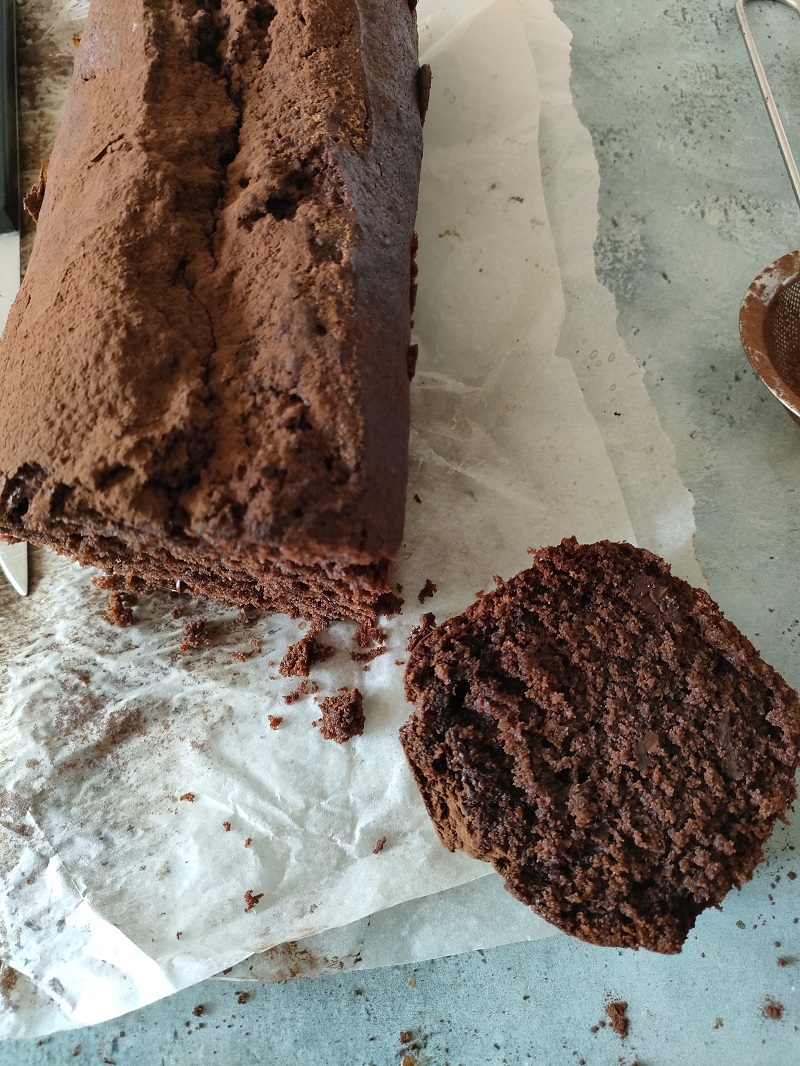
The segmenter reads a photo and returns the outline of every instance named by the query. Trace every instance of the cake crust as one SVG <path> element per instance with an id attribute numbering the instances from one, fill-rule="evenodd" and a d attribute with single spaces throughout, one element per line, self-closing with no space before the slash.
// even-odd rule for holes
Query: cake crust
<path id="1" fill-rule="evenodd" d="M 604 542 L 583 546 L 572 539 L 534 553 L 532 566 L 480 599 L 464 613 L 425 633 L 411 652 L 406 672 L 406 694 L 416 708 L 400 733 L 409 764 L 443 844 L 494 864 L 512 893 L 562 930 L 596 944 L 678 952 L 699 913 L 751 878 L 776 819 L 783 818 L 793 800 L 800 739 L 800 702 L 794 691 L 761 658 L 747 639 L 723 616 L 708 595 L 672 575 L 662 559 L 629 545 Z"/>
<path id="2" fill-rule="evenodd" d="M 385 570 L 401 541 L 407 473 L 411 251 L 421 152 L 421 126 L 415 20 L 406 0 L 124 0 L 94 0 L 80 46 L 63 124 L 51 157 L 31 262 L 0 347 L 0 373 L 6 386 L 0 422 L 0 532 L 50 546 L 103 568 L 113 583 L 143 589 L 172 587 L 179 578 L 190 590 L 230 602 L 323 616 L 366 617 L 388 590 Z"/>

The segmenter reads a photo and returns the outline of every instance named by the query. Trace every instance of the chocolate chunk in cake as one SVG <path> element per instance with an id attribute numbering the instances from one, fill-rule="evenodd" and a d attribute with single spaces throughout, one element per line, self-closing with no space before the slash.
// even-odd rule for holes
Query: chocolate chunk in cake
<path id="1" fill-rule="evenodd" d="M 402 538 L 408 460 L 411 267 L 421 150 L 421 95 L 415 18 L 407 4 L 382 0 L 247 0 L 99 0 L 91 5 L 63 121 L 44 180 L 27 200 L 39 223 L 30 265 L 0 345 L 0 533 L 42 544 L 103 570 L 123 586 L 142 592 L 176 587 L 238 607 L 281 610 L 296 617 L 369 619 L 393 605 L 386 572 Z"/>
<path id="2" fill-rule="evenodd" d="M 357 688 L 343 689 L 338 695 L 326 697 L 320 704 L 322 715 L 320 730 L 323 737 L 343 744 L 353 737 L 363 734 L 365 722 L 363 711 L 362 695 Z"/>
<path id="3" fill-rule="evenodd" d="M 800 700 L 705 593 L 674 577 L 662 559 L 629 545 L 604 542 L 583 546 L 572 539 L 534 553 L 531 567 L 479 599 L 465 613 L 419 635 L 406 669 L 406 694 L 416 708 L 401 731 L 402 744 L 426 805 L 444 845 L 492 862 L 511 892 L 561 929 L 591 943 L 678 952 L 701 910 L 719 904 L 731 888 L 745 883 L 764 856 L 764 843 L 793 800 L 800 742 Z"/>

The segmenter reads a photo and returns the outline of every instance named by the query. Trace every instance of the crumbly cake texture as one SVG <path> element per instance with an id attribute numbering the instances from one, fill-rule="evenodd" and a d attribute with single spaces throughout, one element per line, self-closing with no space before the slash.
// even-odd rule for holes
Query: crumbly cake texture
<path id="1" fill-rule="evenodd" d="M 345 688 L 335 695 L 324 698 L 320 703 L 321 715 L 320 733 L 324 738 L 341 744 L 345 743 L 353 737 L 362 735 L 365 724 L 365 717 L 363 711 L 363 696 L 357 688 Z"/>
<path id="2" fill-rule="evenodd" d="M 67 108 L 43 185 L 35 250 L 0 347 L 0 533 L 43 544 L 105 570 L 110 588 L 171 589 L 179 579 L 193 595 L 315 618 L 352 617 L 366 622 L 388 602 L 387 567 L 401 541 L 407 473 L 411 264 L 427 80 L 418 70 L 415 17 L 409 0 L 94 0 L 79 48 Z"/>
<path id="3" fill-rule="evenodd" d="M 279 665 L 279 671 L 282 677 L 308 677 L 312 668 L 316 663 L 323 662 L 334 654 L 334 648 L 320 644 L 317 638 L 319 630 L 313 628 L 298 641 L 287 649 Z"/>
<path id="4" fill-rule="evenodd" d="M 794 799 L 800 737 L 800 700 L 705 593 L 674 577 L 662 559 L 629 545 L 606 542 L 583 546 L 572 539 L 534 553 L 532 566 L 482 597 L 464 613 L 423 634 L 410 655 L 406 671 L 406 695 L 416 707 L 400 734 L 410 766 L 443 844 L 494 864 L 512 893 L 562 930 L 592 943 L 677 953 L 701 910 L 719 904 L 732 887 L 745 884 L 764 855 L 763 845 Z"/>

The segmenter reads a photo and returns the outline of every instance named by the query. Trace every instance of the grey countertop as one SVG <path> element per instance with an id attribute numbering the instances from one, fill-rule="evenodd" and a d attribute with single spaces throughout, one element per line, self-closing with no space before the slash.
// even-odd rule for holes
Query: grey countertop
<path id="1" fill-rule="evenodd" d="M 800 220 L 736 25 L 733 0 L 696 0 L 691 4 L 659 4 L 651 0 L 555 0 L 558 13 L 573 32 L 573 87 L 581 117 L 591 131 L 601 171 L 601 229 L 596 249 L 598 273 L 617 298 L 622 336 L 641 363 L 663 427 L 675 444 L 679 472 L 695 499 L 698 555 L 720 605 L 792 684 L 800 687 L 800 567 L 800 431 L 753 376 L 738 340 L 738 306 L 751 279 L 772 260 L 800 245 Z M 515 1063 L 665 1066 L 682 1062 L 759 1066 L 800 1061 L 800 876 L 800 853 L 792 851 L 797 832 L 780 827 L 769 847 L 767 874 L 728 899 L 722 912 L 703 915 L 680 957 L 592 948 L 562 937 L 416 965 L 273 985 L 239 986 L 210 981 L 120 1020 L 86 1030 L 0 1046 L 0 1066 L 81 1062 L 175 1066 L 186 1063 L 348 1064 L 453 1064 Z M 752 15 L 787 116 L 800 116 L 800 21 L 789 10 L 766 3 Z M 600 1023 L 608 998 L 627 1000 L 631 1029 L 625 1041 Z M 782 1004 L 782 1017 L 773 1021 L 762 1013 L 768 999 Z"/>

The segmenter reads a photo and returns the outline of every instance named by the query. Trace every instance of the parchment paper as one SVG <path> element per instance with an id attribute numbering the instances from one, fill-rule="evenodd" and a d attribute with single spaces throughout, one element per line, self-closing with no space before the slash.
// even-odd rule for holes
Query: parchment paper
<path id="1" fill-rule="evenodd" d="M 247 625 L 210 605 L 182 604 L 183 618 L 171 617 L 178 600 L 155 596 L 138 605 L 136 626 L 120 632 L 102 620 L 105 597 L 91 583 L 92 575 L 46 553 L 35 553 L 32 596 L 25 602 L 0 589 L 3 784 L 0 830 L 2 955 L 20 976 L 7 996 L 2 1035 L 19 1036 L 99 1021 L 158 998 L 277 944 L 336 928 L 409 900 L 463 884 L 485 874 L 485 866 L 441 849 L 410 779 L 396 735 L 407 713 L 402 696 L 403 646 L 419 612 L 416 593 L 430 577 L 440 590 L 425 606 L 441 619 L 466 606 L 496 573 L 511 575 L 526 563 L 526 549 L 568 535 L 633 539 L 633 533 L 613 469 L 569 363 L 554 356 L 563 314 L 561 287 L 541 186 L 537 153 L 538 91 L 531 57 L 513 0 L 420 4 L 423 56 L 433 64 L 436 82 L 426 130 L 426 157 L 419 215 L 421 292 L 417 313 L 420 359 L 413 400 L 412 469 L 405 543 L 394 577 L 404 588 L 406 611 L 387 625 L 388 650 L 365 670 L 349 657 L 351 630 L 339 624 L 326 636 L 336 655 L 313 672 L 320 696 L 352 683 L 365 693 L 366 734 L 342 747 L 324 741 L 310 723 L 318 716 L 312 695 L 287 706 L 282 698 L 297 685 L 277 678 L 275 667 L 287 645 L 301 636 L 297 623 L 275 616 Z M 182 624 L 204 613 L 213 644 L 196 652 L 180 653 Z M 256 639 L 262 650 L 244 661 L 231 658 Z M 284 716 L 278 731 L 268 729 L 267 714 Z M 249 910 L 245 893 L 264 894 Z M 47 998 L 46 1011 L 22 1010 Z"/>

